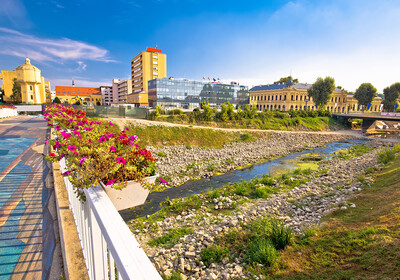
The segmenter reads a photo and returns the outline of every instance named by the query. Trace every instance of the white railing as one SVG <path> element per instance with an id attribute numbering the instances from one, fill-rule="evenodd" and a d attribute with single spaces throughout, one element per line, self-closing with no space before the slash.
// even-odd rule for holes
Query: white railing
<path id="1" fill-rule="evenodd" d="M 85 189 L 86 201 L 82 202 L 77 198 L 72 185 L 67 176 L 63 178 L 68 192 L 70 207 L 73 213 L 79 236 L 82 249 L 90 279 L 162 279 L 141 247 L 106 194 L 101 186 Z M 61 172 L 65 172 L 65 159 L 61 159 L 60 164 Z"/>
<path id="2" fill-rule="evenodd" d="M 13 116 L 17 116 L 18 114 L 17 109 L 7 108 L 0 108 L 0 118 L 5 118 Z"/>

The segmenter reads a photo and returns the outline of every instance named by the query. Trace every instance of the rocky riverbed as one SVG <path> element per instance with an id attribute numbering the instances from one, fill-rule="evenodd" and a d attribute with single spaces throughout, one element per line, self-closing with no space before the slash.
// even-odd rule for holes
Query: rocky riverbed
<path id="1" fill-rule="evenodd" d="M 310 176 L 309 181 L 286 192 L 284 191 L 271 196 L 267 199 L 244 199 L 244 202 L 228 213 L 221 212 L 217 214 L 211 213 L 203 205 L 198 209 L 189 209 L 175 216 L 170 216 L 155 224 L 145 223 L 142 230 L 135 230 L 135 222 L 131 222 L 131 227 L 145 251 L 161 274 L 168 275 L 173 271 L 179 271 L 184 279 L 223 279 L 246 278 L 252 276 L 245 274 L 245 262 L 242 255 L 232 261 L 226 258 L 220 263 L 213 263 L 207 268 L 201 260 L 200 253 L 202 249 L 214 243 L 215 238 L 234 228 L 240 229 L 242 225 L 260 217 L 270 214 L 276 216 L 285 222 L 296 233 L 301 234 L 302 230 L 311 225 L 319 224 L 323 216 L 337 209 L 345 209 L 358 206 L 347 202 L 372 183 L 372 178 L 365 174 L 365 169 L 377 165 L 376 156 L 379 148 L 391 144 L 387 142 L 380 142 L 375 140 L 367 143 L 373 150 L 361 156 L 348 159 L 334 158 L 324 161 L 319 168 L 327 170 L 316 176 Z M 179 242 L 170 249 L 149 246 L 148 241 L 153 237 L 160 236 L 171 229 L 186 226 L 193 229 L 193 233 L 181 238 Z M 236 195 L 231 195 L 227 197 L 211 199 L 205 195 L 199 195 L 206 202 L 215 204 L 215 209 L 229 209 L 233 202 L 243 199 Z M 282 145 L 279 135 L 270 141 L 275 144 L 278 151 L 288 153 L 290 149 L 301 149 L 307 139 L 306 135 L 299 139 L 299 145 L 286 141 L 287 145 Z M 263 142 L 269 149 L 252 145 L 253 149 L 262 150 L 264 155 L 268 155 L 273 146 L 269 146 L 268 141 Z M 175 159 L 181 164 L 185 164 L 182 154 Z M 244 145 L 241 154 L 244 162 L 246 157 Z M 328 141 L 328 139 L 321 137 L 318 142 Z M 344 140 L 337 138 L 331 141 Z M 169 152 L 167 147 L 164 152 Z"/>
<path id="2" fill-rule="evenodd" d="M 155 157 L 159 159 L 158 166 L 158 174 L 169 179 L 169 186 L 175 186 L 183 183 L 189 180 L 194 179 L 209 177 L 216 173 L 225 173 L 243 166 L 253 164 L 259 161 L 282 156 L 292 153 L 323 146 L 325 143 L 355 139 L 355 136 L 336 134 L 322 134 L 298 133 L 276 132 L 271 132 L 256 141 L 228 143 L 222 149 L 212 149 L 200 147 L 188 147 L 183 145 L 175 146 L 168 146 L 161 148 L 149 147 Z"/>

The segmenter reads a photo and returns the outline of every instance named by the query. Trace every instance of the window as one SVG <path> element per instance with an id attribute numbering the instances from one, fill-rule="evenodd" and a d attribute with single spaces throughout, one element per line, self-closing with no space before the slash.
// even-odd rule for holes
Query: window
<path id="1" fill-rule="evenodd" d="M 31 100 L 33 100 L 33 95 L 29 96 L 31 97 Z"/>
<path id="2" fill-rule="evenodd" d="M 33 88 L 34 87 L 30 86 L 30 90 L 33 90 Z"/>

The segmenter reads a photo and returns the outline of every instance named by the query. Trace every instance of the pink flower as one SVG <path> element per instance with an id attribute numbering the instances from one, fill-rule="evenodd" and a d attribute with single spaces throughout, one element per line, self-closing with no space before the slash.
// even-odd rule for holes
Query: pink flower
<path id="1" fill-rule="evenodd" d="M 77 126 L 83 126 L 85 124 L 81 121 L 79 121 L 78 123 L 77 121 Z"/>
<path id="2" fill-rule="evenodd" d="M 111 146 L 110 149 L 110 151 L 115 152 L 116 152 L 116 148 L 113 146 Z"/>
<path id="3" fill-rule="evenodd" d="M 66 148 L 70 151 L 75 151 L 76 149 L 76 147 L 74 146 L 69 146 Z"/>
<path id="4" fill-rule="evenodd" d="M 125 165 L 127 161 L 126 160 L 124 157 L 117 157 L 117 162 L 120 163 L 124 164 Z"/>
<path id="5" fill-rule="evenodd" d="M 116 180 L 117 179 L 110 179 L 112 180 L 108 180 L 106 184 L 108 187 L 108 185 L 112 185 Z"/>
<path id="6" fill-rule="evenodd" d="M 66 171 L 62 173 L 63 176 L 67 176 L 72 172 L 70 171 Z"/>
<path id="7" fill-rule="evenodd" d="M 49 155 L 51 157 L 55 157 L 55 153 L 50 152 Z"/>
<path id="8" fill-rule="evenodd" d="M 137 135 L 133 135 L 128 138 L 132 141 L 136 141 L 138 138 L 138 136 Z"/>
<path id="9" fill-rule="evenodd" d="M 71 137 L 70 136 L 71 134 L 67 132 L 63 131 L 62 130 L 61 134 L 63 137 L 67 139 Z"/>
<path id="10" fill-rule="evenodd" d="M 73 134 L 77 135 L 81 135 L 80 134 L 77 130 L 73 130 Z"/>
<path id="11" fill-rule="evenodd" d="M 168 182 L 163 179 L 164 178 L 159 177 L 160 181 L 160 183 L 164 184 L 168 184 Z"/>
<path id="12" fill-rule="evenodd" d="M 126 129 L 124 130 L 129 131 L 129 128 L 127 127 L 124 128 Z"/>
<path id="13" fill-rule="evenodd" d="M 102 136 L 99 138 L 99 142 L 102 143 L 108 140 L 107 139 L 105 136 Z"/>
<path id="14" fill-rule="evenodd" d="M 89 158 L 86 156 L 80 159 L 80 165 L 82 165 L 84 163 L 85 159 Z"/>
<path id="15" fill-rule="evenodd" d="M 54 149 L 57 150 L 62 146 L 60 144 L 57 140 L 56 142 L 53 146 Z"/>
<path id="16" fill-rule="evenodd" d="M 113 125 L 110 121 L 109 124 L 110 126 L 114 126 Z"/>
<path id="17" fill-rule="evenodd" d="M 93 128 L 89 126 L 90 127 L 84 127 L 84 130 L 89 131 L 91 131 Z"/>

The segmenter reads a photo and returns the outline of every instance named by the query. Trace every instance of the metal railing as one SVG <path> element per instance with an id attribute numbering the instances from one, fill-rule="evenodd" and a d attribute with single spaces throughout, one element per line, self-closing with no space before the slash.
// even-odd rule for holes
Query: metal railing
<path id="1" fill-rule="evenodd" d="M 86 197 L 86 201 L 82 202 L 75 194 L 72 184 L 67 177 L 63 177 L 68 192 L 70 207 L 72 210 L 77 228 L 82 249 L 90 279 L 162 279 L 161 277 L 121 217 L 101 186 L 97 186 L 84 190 Z M 65 159 L 60 160 L 60 170 L 65 173 Z"/>

